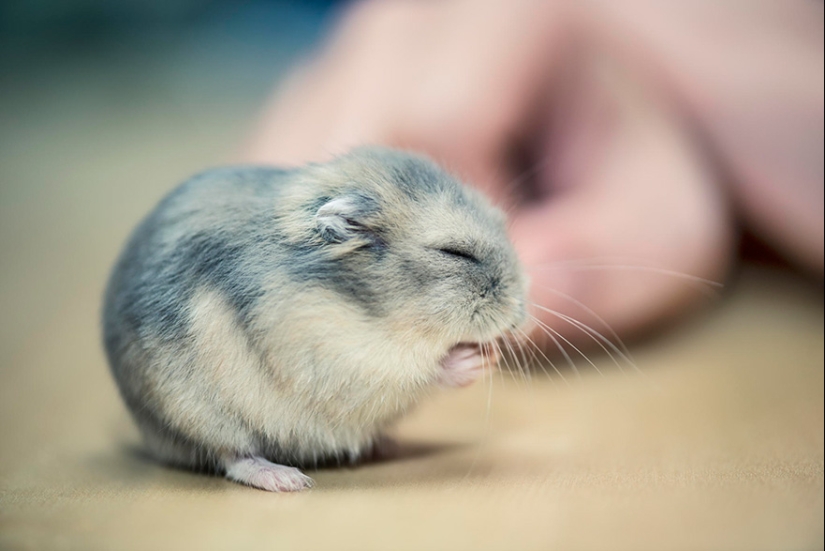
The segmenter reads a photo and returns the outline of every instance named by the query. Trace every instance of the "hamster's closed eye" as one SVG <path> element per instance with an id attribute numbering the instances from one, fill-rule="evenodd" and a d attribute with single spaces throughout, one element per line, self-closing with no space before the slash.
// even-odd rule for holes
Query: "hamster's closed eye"
<path id="1" fill-rule="evenodd" d="M 446 245 L 437 248 L 436 250 L 444 255 L 457 259 L 470 261 L 477 264 L 481 262 L 472 252 L 457 245 Z"/>

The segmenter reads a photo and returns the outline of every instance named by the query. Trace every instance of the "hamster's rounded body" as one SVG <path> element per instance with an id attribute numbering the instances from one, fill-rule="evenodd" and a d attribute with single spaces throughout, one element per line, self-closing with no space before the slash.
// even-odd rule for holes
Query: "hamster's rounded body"
<path id="1" fill-rule="evenodd" d="M 111 276 L 104 304 L 104 340 L 113 374 L 151 452 L 163 461 L 190 468 L 215 470 L 243 483 L 270 490 L 298 490 L 312 482 L 294 467 L 334 458 L 356 458 L 373 447 L 383 430 L 437 384 L 462 384 L 471 381 L 481 362 L 463 343 L 486 343 L 523 322 L 525 282 L 498 211 L 424 158 L 385 149 L 364 148 L 330 162 L 291 170 L 249 167 L 216 169 L 197 176 L 170 193 L 134 232 Z"/>

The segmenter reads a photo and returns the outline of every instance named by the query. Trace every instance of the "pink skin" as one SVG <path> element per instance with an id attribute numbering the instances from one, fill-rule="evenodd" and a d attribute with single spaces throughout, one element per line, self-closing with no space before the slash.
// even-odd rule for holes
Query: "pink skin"
<path id="1" fill-rule="evenodd" d="M 313 484 L 312 479 L 302 473 L 299 469 L 273 463 L 261 457 L 249 457 L 239 459 L 229 464 L 226 469 L 226 477 L 234 481 L 260 489 L 275 492 L 285 492 L 298 491 L 310 488 Z"/>
<path id="2" fill-rule="evenodd" d="M 461 343 L 452 348 L 441 362 L 442 368 L 438 381 L 441 386 L 448 387 L 465 387 L 476 381 L 482 374 L 485 366 L 492 366 L 497 362 L 498 356 L 488 348 L 482 356 L 480 345 L 471 343 Z"/>

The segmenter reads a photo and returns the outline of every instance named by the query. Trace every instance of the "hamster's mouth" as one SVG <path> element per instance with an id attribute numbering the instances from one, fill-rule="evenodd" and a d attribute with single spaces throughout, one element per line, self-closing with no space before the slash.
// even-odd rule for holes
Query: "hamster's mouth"
<path id="1" fill-rule="evenodd" d="M 439 384 L 450 387 L 464 387 L 472 383 L 482 375 L 485 368 L 490 368 L 496 365 L 499 357 L 497 349 L 492 343 L 466 342 L 461 342 L 452 347 L 441 361 L 441 369 L 438 379 Z"/>

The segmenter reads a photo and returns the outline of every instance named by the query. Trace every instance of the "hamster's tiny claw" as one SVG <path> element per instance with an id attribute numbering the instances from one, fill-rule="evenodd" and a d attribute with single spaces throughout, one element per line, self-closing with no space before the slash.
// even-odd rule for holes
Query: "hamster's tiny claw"
<path id="1" fill-rule="evenodd" d="M 260 489 L 275 492 L 285 492 L 300 491 L 314 486 L 314 481 L 296 468 L 273 463 L 261 457 L 245 457 L 228 462 L 226 466 L 226 477 L 231 480 Z"/>
<path id="2" fill-rule="evenodd" d="M 472 383 L 480 377 L 486 364 L 491 365 L 497 361 L 497 357 L 491 352 L 485 357 L 481 352 L 481 345 L 474 343 L 461 343 L 451 349 L 441 362 L 442 369 L 438 381 L 441 385 L 449 387 L 464 387 Z"/>

